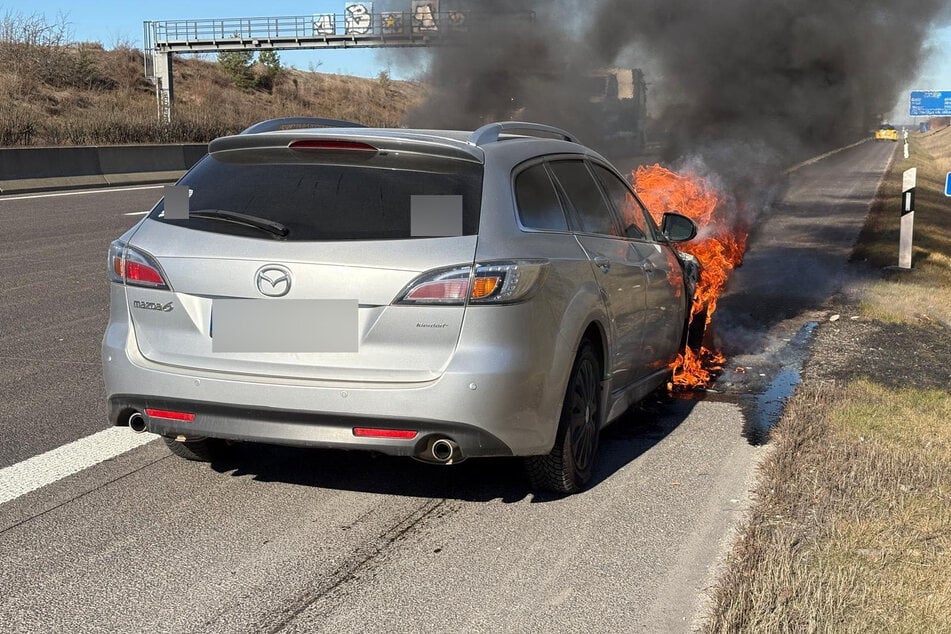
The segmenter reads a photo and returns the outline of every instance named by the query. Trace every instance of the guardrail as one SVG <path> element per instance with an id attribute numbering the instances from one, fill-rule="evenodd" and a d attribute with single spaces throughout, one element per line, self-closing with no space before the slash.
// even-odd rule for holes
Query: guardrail
<path id="1" fill-rule="evenodd" d="M 72 188 L 153 183 L 175 181 L 207 153 L 207 145 L 199 144 L 159 145 L 17 148 L 0 148 L 0 193 L 28 192 Z"/>

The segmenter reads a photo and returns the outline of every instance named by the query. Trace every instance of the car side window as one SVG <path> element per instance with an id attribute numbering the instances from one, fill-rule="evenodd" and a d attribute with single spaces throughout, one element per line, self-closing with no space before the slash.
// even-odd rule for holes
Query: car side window
<path id="1" fill-rule="evenodd" d="M 636 199 L 638 202 L 640 207 L 644 210 L 644 214 L 655 240 L 661 242 L 667 242 L 666 236 L 664 236 L 650 211 L 646 207 L 641 201 L 639 197 Z"/>
<path id="2" fill-rule="evenodd" d="M 550 163 L 551 169 L 576 213 L 581 232 L 615 236 L 621 235 L 611 211 L 605 201 L 599 186 L 582 160 L 559 160 Z"/>
<path id="3" fill-rule="evenodd" d="M 518 217 L 522 225 L 527 228 L 560 231 L 568 231 L 567 220 L 556 190 L 552 182 L 545 165 L 540 163 L 524 170 L 517 175 L 515 181 L 515 193 Z"/>
<path id="4" fill-rule="evenodd" d="M 629 238 L 643 240 L 653 240 L 653 235 L 646 218 L 644 210 L 627 185 L 612 172 L 601 165 L 593 164 L 593 169 L 602 185 L 622 222 L 625 236 Z"/>

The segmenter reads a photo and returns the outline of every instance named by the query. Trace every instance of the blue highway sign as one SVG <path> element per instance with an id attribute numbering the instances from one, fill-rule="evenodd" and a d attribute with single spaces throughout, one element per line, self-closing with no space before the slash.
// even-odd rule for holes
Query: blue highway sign
<path id="1" fill-rule="evenodd" d="M 912 91 L 910 99 L 910 116 L 951 116 L 951 91 Z"/>
<path id="2" fill-rule="evenodd" d="M 950 171 L 947 175 L 946 180 L 945 195 L 951 197 L 951 173 Z"/>

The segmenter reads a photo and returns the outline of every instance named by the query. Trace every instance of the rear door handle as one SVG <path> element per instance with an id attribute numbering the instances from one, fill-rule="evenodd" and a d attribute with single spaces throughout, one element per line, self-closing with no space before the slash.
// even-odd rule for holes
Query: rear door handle
<path id="1" fill-rule="evenodd" d="M 640 268 L 646 273 L 651 273 L 657 268 L 654 264 L 648 260 L 646 260 L 636 266 Z"/>
<path id="2" fill-rule="evenodd" d="M 607 257 L 601 256 L 597 256 L 593 258 L 594 264 L 600 268 L 604 273 L 608 273 L 610 269 L 611 265 L 610 261 Z"/>

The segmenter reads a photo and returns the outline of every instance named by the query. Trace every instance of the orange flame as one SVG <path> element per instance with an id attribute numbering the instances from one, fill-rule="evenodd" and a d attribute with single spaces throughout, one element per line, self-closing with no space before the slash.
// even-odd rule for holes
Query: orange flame
<path id="1" fill-rule="evenodd" d="M 717 191 L 706 179 L 691 173 L 678 174 L 658 165 L 638 167 L 633 174 L 636 191 L 659 224 L 664 211 L 677 211 L 691 218 L 697 223 L 699 231 L 698 237 L 689 242 L 678 245 L 679 249 L 696 257 L 703 267 L 693 304 L 691 319 L 705 319 L 708 325 L 716 308 L 718 299 L 733 269 L 742 261 L 748 234 L 747 229 L 731 221 Z M 674 387 L 683 389 L 702 388 L 710 384 L 714 373 L 722 368 L 726 358 L 719 352 L 702 346 L 698 353 L 688 347 L 672 365 Z"/>

